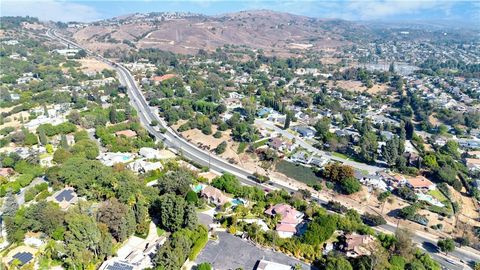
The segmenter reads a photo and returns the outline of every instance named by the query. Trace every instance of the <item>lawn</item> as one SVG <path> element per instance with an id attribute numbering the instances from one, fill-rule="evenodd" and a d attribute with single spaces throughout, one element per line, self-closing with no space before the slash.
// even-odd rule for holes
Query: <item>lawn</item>
<path id="1" fill-rule="evenodd" d="M 283 160 L 282 160 L 276 164 L 275 169 L 278 172 L 282 173 L 291 178 L 293 178 L 301 182 L 311 185 L 318 183 L 323 179 L 319 177 L 311 170 L 313 169 L 299 165 Z"/>
<path id="2" fill-rule="evenodd" d="M 344 154 L 336 152 L 332 152 L 332 154 L 333 156 L 345 159 L 348 159 L 346 160 L 350 159 L 350 157 Z"/>
<path id="3" fill-rule="evenodd" d="M 262 139 L 257 141 L 253 144 L 254 148 L 257 148 L 266 144 L 269 140 L 269 138 L 264 138 L 266 139 Z"/>
<path id="4" fill-rule="evenodd" d="M 428 192 L 428 194 L 435 198 L 439 201 L 445 204 L 445 202 L 449 202 L 448 198 L 445 197 L 442 192 L 437 189 L 433 190 L 432 190 Z"/>

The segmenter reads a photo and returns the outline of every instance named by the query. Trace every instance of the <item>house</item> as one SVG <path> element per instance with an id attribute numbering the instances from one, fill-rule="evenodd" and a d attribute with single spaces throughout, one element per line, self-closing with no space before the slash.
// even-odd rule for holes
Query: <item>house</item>
<path id="1" fill-rule="evenodd" d="M 290 156 L 290 161 L 297 163 L 309 164 L 312 158 L 312 155 L 309 153 L 305 151 L 299 151 Z"/>
<path id="2" fill-rule="evenodd" d="M 8 177 L 14 174 L 16 172 L 11 168 L 0 168 L 0 176 L 4 177 Z"/>
<path id="3" fill-rule="evenodd" d="M 163 167 L 161 163 L 162 162 L 150 162 L 140 159 L 141 160 L 136 160 L 133 162 L 132 162 L 127 165 L 127 168 L 135 172 L 140 173 L 144 173 L 156 170 L 161 170 Z"/>
<path id="4" fill-rule="evenodd" d="M 424 191 L 433 190 L 436 188 L 435 184 L 423 176 L 419 175 L 415 177 L 407 177 L 406 180 L 406 185 L 416 191 Z"/>
<path id="5" fill-rule="evenodd" d="M 134 155 L 129 153 L 125 153 L 117 152 L 115 153 L 109 152 L 105 153 L 102 153 L 96 158 L 106 166 L 112 166 L 117 163 L 128 163 L 134 160 Z"/>
<path id="6" fill-rule="evenodd" d="M 330 160 L 331 159 L 325 156 L 320 157 L 316 156 L 314 156 L 310 159 L 309 164 L 312 165 L 313 165 L 321 168 L 325 166 Z"/>
<path id="7" fill-rule="evenodd" d="M 480 159 L 470 158 L 466 158 L 466 164 L 467 168 L 471 171 L 476 171 L 480 170 Z"/>
<path id="8" fill-rule="evenodd" d="M 345 244 L 343 248 L 343 250 L 345 253 L 347 257 L 354 258 L 361 256 L 367 256 L 371 255 L 371 250 L 370 248 L 375 239 L 373 236 L 369 235 L 361 235 L 354 233 L 350 234 L 345 235 Z"/>
<path id="9" fill-rule="evenodd" d="M 268 145 L 269 146 L 274 149 L 280 152 L 291 151 L 294 149 L 294 145 L 288 142 L 283 141 L 282 139 L 278 137 L 274 137 L 269 140 Z"/>
<path id="10" fill-rule="evenodd" d="M 315 130 L 307 126 L 298 126 L 293 128 L 293 130 L 294 130 L 300 134 L 300 136 L 304 137 L 305 138 L 313 138 L 315 134 Z"/>
<path id="11" fill-rule="evenodd" d="M 224 195 L 223 192 L 216 188 L 211 186 L 207 186 L 201 190 L 201 196 L 207 199 L 209 203 L 212 203 L 218 206 L 220 206 L 230 201 L 230 198 Z"/>
<path id="12" fill-rule="evenodd" d="M 139 151 L 139 155 L 140 155 L 147 159 L 161 159 L 162 157 L 161 152 L 158 150 L 152 148 L 146 147 L 141 147 Z"/>
<path id="13" fill-rule="evenodd" d="M 259 260 L 255 269 L 256 270 L 289 270 L 293 269 L 292 266 L 288 265 L 286 265 L 270 261 L 265 260 L 261 259 L 263 260 Z"/>
<path id="14" fill-rule="evenodd" d="M 47 198 L 48 201 L 53 201 L 59 204 L 59 205 L 63 210 L 67 210 L 70 206 L 77 203 L 78 201 L 78 197 L 76 193 L 75 192 L 73 187 L 66 187 L 63 189 L 58 191 L 51 196 L 51 197 Z"/>
<path id="15" fill-rule="evenodd" d="M 136 137 L 137 135 L 138 134 L 134 131 L 129 129 L 125 130 L 123 130 L 115 132 L 116 135 L 119 136 L 124 136 L 128 138 Z"/>
<path id="16" fill-rule="evenodd" d="M 281 220 L 277 223 L 276 228 L 277 232 L 281 238 L 287 238 L 291 237 L 298 232 L 298 226 L 303 220 L 304 214 L 291 206 L 283 203 L 272 206 L 265 211 L 265 214 L 273 217 L 277 215 L 281 216 Z"/>

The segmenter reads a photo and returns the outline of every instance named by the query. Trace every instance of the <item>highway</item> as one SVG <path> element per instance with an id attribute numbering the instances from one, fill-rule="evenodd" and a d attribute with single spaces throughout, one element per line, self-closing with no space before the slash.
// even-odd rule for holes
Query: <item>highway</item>
<path id="1" fill-rule="evenodd" d="M 137 111 L 141 122 L 150 134 L 156 138 L 163 141 L 166 146 L 175 150 L 184 157 L 196 163 L 221 173 L 227 172 L 233 174 L 245 185 L 256 186 L 263 189 L 284 189 L 290 192 L 297 190 L 293 187 L 274 180 L 271 185 L 262 185 L 248 178 L 253 174 L 240 167 L 218 157 L 216 155 L 201 149 L 181 137 L 167 125 L 164 120 L 160 118 L 148 104 L 146 100 L 135 81 L 129 70 L 120 64 L 114 62 L 84 48 L 78 44 L 59 36 L 51 28 L 47 32 L 48 37 L 59 40 L 63 44 L 67 44 L 71 46 L 83 49 L 89 54 L 98 59 L 114 67 L 117 71 L 119 75 L 121 83 L 127 87 L 127 92 L 133 106 Z M 480 253 L 470 248 L 458 248 L 453 252 L 449 253 L 448 259 L 443 255 L 431 249 L 436 246 L 436 240 L 434 236 L 425 232 L 416 231 L 413 237 L 414 242 L 431 254 L 431 256 L 447 269 L 465 269 L 460 260 L 468 262 L 473 262 L 480 261 Z M 373 228 L 377 230 L 393 233 L 397 230 L 395 224 L 389 223 L 378 228 Z M 151 126 L 152 120 L 156 120 L 167 131 L 162 133 L 158 127 Z M 316 201 L 320 203 L 327 203 L 316 196 L 313 196 Z"/>

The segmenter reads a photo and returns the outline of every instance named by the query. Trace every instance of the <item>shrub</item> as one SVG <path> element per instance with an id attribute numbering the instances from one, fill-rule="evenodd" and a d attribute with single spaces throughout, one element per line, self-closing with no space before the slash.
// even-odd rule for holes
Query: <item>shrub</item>
<path id="1" fill-rule="evenodd" d="M 226 151 L 227 143 L 228 142 L 224 141 L 218 145 L 215 149 L 215 153 L 218 155 L 224 153 Z"/>
<path id="2" fill-rule="evenodd" d="M 221 138 L 222 136 L 222 132 L 218 131 L 214 133 L 213 136 L 215 138 Z"/>

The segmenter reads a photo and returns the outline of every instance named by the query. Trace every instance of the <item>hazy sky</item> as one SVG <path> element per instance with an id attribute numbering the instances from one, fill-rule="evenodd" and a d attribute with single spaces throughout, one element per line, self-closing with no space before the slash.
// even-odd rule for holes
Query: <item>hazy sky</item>
<path id="1" fill-rule="evenodd" d="M 342 0 L 320 1 L 295 0 L 289 1 L 267 1 L 255 0 L 247 1 L 233 0 L 229 1 L 211 0 L 188 0 L 184 1 L 142 0 L 118 1 L 103 0 L 98 1 L 38 0 L 1 0 L 0 5 L 0 12 L 1 16 L 10 15 L 30 15 L 44 20 L 67 21 L 92 21 L 135 12 L 187 11 L 209 15 L 213 15 L 243 10 L 260 9 L 268 9 L 321 18 L 338 18 L 350 20 L 371 20 L 394 21 L 429 20 L 453 21 L 480 24 L 480 1 L 476 0 L 466 1 L 416 0 Z"/>

